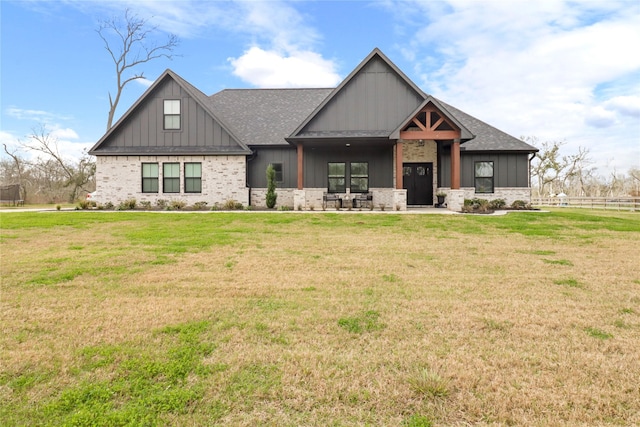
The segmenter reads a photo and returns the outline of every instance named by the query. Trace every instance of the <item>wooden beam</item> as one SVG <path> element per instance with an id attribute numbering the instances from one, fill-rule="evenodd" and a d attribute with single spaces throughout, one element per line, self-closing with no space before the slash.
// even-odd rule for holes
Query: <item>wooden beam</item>
<path id="1" fill-rule="evenodd" d="M 303 172 L 304 157 L 303 152 L 303 147 L 302 143 L 298 143 L 297 146 L 297 189 L 301 191 L 304 187 Z"/>
<path id="2" fill-rule="evenodd" d="M 444 117 L 440 117 L 440 118 L 435 124 L 434 123 L 430 129 L 431 130 L 435 131 L 440 124 L 445 121 Z"/>
<path id="3" fill-rule="evenodd" d="M 460 139 L 455 139 L 451 147 L 451 189 L 456 190 L 460 189 Z"/>
<path id="4" fill-rule="evenodd" d="M 459 130 L 436 131 L 432 130 L 428 130 L 426 131 L 400 131 L 399 138 L 405 140 L 417 140 L 421 139 L 436 140 L 444 140 L 459 139 L 461 134 Z"/>
<path id="5" fill-rule="evenodd" d="M 396 189 L 402 189 L 403 187 L 403 142 L 397 142 L 396 145 Z"/>
<path id="6" fill-rule="evenodd" d="M 428 130 L 427 129 L 417 118 L 413 118 L 412 121 L 415 124 L 421 129 L 424 131 Z"/>

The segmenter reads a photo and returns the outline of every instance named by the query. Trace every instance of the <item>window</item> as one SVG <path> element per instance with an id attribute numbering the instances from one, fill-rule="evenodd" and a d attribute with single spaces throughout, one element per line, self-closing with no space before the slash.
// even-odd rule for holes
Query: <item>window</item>
<path id="1" fill-rule="evenodd" d="M 492 161 L 479 161 L 475 163 L 475 193 L 494 193 L 494 170 Z"/>
<path id="2" fill-rule="evenodd" d="M 201 163 L 184 163 L 184 173 L 185 179 L 184 188 L 185 193 L 201 193 L 202 190 L 201 181 L 202 174 Z"/>
<path id="3" fill-rule="evenodd" d="M 368 162 L 352 162 L 350 165 L 350 188 L 351 192 L 360 193 L 366 193 L 369 189 L 368 185 L 369 181 L 368 174 Z"/>
<path id="4" fill-rule="evenodd" d="M 275 180 L 278 184 L 283 182 L 283 167 L 282 163 L 272 163 L 271 165 L 273 168 L 275 172 Z"/>
<path id="5" fill-rule="evenodd" d="M 180 130 L 180 100 L 164 100 L 164 130 Z"/>
<path id="6" fill-rule="evenodd" d="M 163 163 L 163 193 L 180 193 L 180 167 L 179 163 Z"/>
<path id="7" fill-rule="evenodd" d="M 333 163 L 329 162 L 328 165 L 328 192 L 333 193 L 338 193 L 346 191 L 346 181 L 345 174 L 346 170 L 345 163 Z"/>
<path id="8" fill-rule="evenodd" d="M 159 168 L 157 163 L 142 163 L 142 193 L 158 193 L 159 188 L 158 187 Z"/>

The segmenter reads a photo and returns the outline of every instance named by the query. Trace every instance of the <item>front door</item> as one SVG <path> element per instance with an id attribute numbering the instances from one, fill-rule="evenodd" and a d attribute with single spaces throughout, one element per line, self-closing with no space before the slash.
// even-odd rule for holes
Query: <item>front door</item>
<path id="1" fill-rule="evenodd" d="M 433 205 L 433 163 L 403 163 L 403 188 L 407 190 L 407 205 Z"/>

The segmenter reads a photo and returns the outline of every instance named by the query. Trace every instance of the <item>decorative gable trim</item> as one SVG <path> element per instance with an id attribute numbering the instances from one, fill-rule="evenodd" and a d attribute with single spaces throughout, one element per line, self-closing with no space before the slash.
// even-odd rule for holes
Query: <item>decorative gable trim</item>
<path id="1" fill-rule="evenodd" d="M 428 104 L 432 104 L 436 110 L 444 115 L 444 120 L 457 127 L 460 132 L 459 138 L 463 141 L 472 140 L 475 136 L 433 96 L 428 95 L 421 105 L 404 121 L 393 131 L 389 137 L 391 139 L 400 139 L 404 132 L 403 130 L 412 122 L 415 120 L 419 113 L 428 108 Z M 432 134 L 431 135 L 417 138 L 421 139 L 454 139 L 448 131 L 442 131 L 440 137 L 436 134 L 440 131 L 428 129 L 427 132 Z M 416 132 L 417 135 L 423 132 Z"/>

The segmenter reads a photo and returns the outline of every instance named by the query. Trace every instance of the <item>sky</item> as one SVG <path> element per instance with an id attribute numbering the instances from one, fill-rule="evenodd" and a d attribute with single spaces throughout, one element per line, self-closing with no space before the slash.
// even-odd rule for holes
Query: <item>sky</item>
<path id="1" fill-rule="evenodd" d="M 102 21 L 123 16 L 126 8 L 156 28 L 149 40 L 161 43 L 172 33 L 181 40 L 172 60 L 161 58 L 136 69 L 146 76 L 127 85 L 116 114 L 117 120 L 167 67 L 208 95 L 229 88 L 298 87 L 336 87 L 376 46 L 424 91 L 516 137 L 534 137 L 541 141 L 562 141 L 562 155 L 576 154 L 580 147 L 588 149 L 597 174 L 607 176 L 640 167 L 640 0 L 572 1 L 481 0 L 278 1 L 114 0 L 0 0 L 0 141 L 11 149 L 42 125 L 56 138 L 62 155 L 76 156 L 99 140 L 106 130 L 110 93 L 116 93 L 115 66 L 96 30 Z"/>

